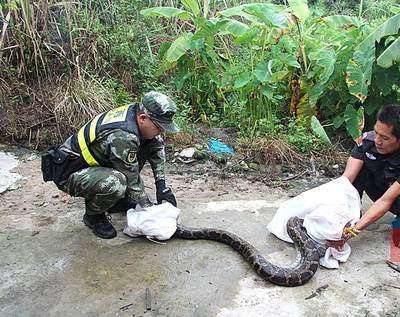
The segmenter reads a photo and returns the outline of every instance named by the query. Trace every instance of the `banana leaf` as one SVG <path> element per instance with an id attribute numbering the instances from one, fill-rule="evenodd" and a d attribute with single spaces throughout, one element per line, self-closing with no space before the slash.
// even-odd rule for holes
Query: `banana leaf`
<path id="1" fill-rule="evenodd" d="M 191 41 L 193 34 L 191 33 L 185 33 L 179 37 L 173 42 L 169 48 L 166 53 L 166 60 L 171 63 L 176 61 L 182 56 L 190 49 L 191 45 Z"/>
<path id="2" fill-rule="evenodd" d="M 333 15 L 326 17 L 322 18 L 322 21 L 328 25 L 328 26 L 336 28 L 342 28 L 346 29 L 350 27 L 360 27 L 362 23 L 361 22 L 357 17 L 350 16 L 344 15 Z"/>
<path id="3" fill-rule="evenodd" d="M 234 36 L 235 37 L 239 37 L 246 33 L 249 29 L 249 26 L 241 22 L 231 19 L 226 19 L 220 23 L 219 26 L 219 30 L 222 35 L 230 34 Z"/>
<path id="4" fill-rule="evenodd" d="M 370 47 L 375 45 L 375 42 L 380 42 L 382 38 L 383 38 L 389 35 L 398 34 L 400 29 L 400 14 L 398 14 L 390 18 L 378 27 L 363 40 L 356 48 L 356 50 L 365 51 L 370 48 Z"/>
<path id="5" fill-rule="evenodd" d="M 170 18 L 174 17 L 178 17 L 182 19 L 183 20 L 188 20 L 192 18 L 192 15 L 188 12 L 184 10 L 175 8 L 173 7 L 154 7 L 152 8 L 144 9 L 140 11 L 141 14 L 145 16 L 152 16 Z"/>
<path id="6" fill-rule="evenodd" d="M 181 0 L 181 2 L 186 8 L 191 10 L 193 12 L 195 16 L 199 16 L 198 15 L 200 11 L 199 4 L 198 6 L 197 0 Z"/>
<path id="7" fill-rule="evenodd" d="M 353 58 L 349 61 L 346 72 L 346 80 L 350 93 L 355 96 L 363 103 L 368 95 L 368 87 L 371 82 L 372 67 L 375 60 L 375 43 L 389 36 L 395 35 L 395 40 L 387 47 L 384 50 L 376 60 L 378 65 L 384 68 L 388 68 L 400 61 L 400 14 L 397 14 L 386 21 L 370 33 L 356 48 L 353 55 Z"/>
<path id="8" fill-rule="evenodd" d="M 388 47 L 386 49 L 377 59 L 377 64 L 382 67 L 384 68 L 388 68 L 395 64 L 395 62 L 399 63 L 400 61 L 400 34 L 399 37 Z"/>

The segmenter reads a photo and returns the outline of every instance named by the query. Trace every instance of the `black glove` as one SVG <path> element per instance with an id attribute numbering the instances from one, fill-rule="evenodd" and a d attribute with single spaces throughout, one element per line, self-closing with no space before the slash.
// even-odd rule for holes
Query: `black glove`
<path id="1" fill-rule="evenodd" d="M 165 182 L 166 181 L 161 180 L 156 182 L 157 194 L 156 192 L 157 203 L 160 204 L 164 201 L 166 201 L 177 207 L 177 204 L 176 199 L 170 187 L 166 187 Z"/>

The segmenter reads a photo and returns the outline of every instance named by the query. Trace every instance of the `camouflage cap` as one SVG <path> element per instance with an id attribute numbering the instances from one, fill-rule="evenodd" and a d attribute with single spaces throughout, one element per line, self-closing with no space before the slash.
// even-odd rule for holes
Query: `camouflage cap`
<path id="1" fill-rule="evenodd" d="M 175 102 L 167 96 L 161 93 L 154 91 L 150 91 L 144 95 L 141 102 L 144 108 L 144 113 L 154 121 L 165 130 L 169 132 L 175 133 L 180 131 L 179 127 L 173 122 L 173 117 L 177 110 Z"/>

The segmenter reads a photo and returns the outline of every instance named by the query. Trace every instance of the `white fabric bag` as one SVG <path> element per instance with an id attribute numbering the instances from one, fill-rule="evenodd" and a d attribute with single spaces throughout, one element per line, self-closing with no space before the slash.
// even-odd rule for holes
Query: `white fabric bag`
<path id="1" fill-rule="evenodd" d="M 288 242 L 293 242 L 289 236 L 286 229 L 286 225 L 289 218 L 296 216 L 304 220 L 304 226 L 307 230 L 307 232 L 315 241 L 323 243 L 327 240 L 341 240 L 343 229 L 349 222 L 352 227 L 360 216 L 361 201 L 358 192 L 346 177 L 341 177 L 305 192 L 285 202 L 280 206 L 271 222 L 268 224 L 267 229 L 279 238 Z M 346 262 L 351 252 L 350 246 L 346 243 L 343 251 L 339 251 L 331 247 L 327 249 L 325 256 L 320 258 L 320 264 L 328 268 L 338 268 L 339 262 Z"/>
<path id="2" fill-rule="evenodd" d="M 177 223 L 181 209 L 175 207 L 167 202 L 162 204 L 152 206 L 147 208 L 143 208 L 138 205 L 135 209 L 129 209 L 127 212 L 127 223 L 123 230 L 124 233 L 131 237 L 145 236 L 150 239 L 167 240 L 174 234 L 177 228 Z"/>

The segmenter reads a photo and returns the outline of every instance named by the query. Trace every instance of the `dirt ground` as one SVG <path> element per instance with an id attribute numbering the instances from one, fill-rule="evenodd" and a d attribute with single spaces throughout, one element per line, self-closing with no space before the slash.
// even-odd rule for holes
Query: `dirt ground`
<path id="1" fill-rule="evenodd" d="M 143 238 L 129 238 L 122 233 L 126 217 L 121 214 L 113 215 L 113 222 L 119 235 L 110 241 L 97 238 L 82 223 L 84 204 L 83 199 L 70 197 L 62 193 L 51 183 L 44 183 L 41 178 L 39 156 L 31 152 L 13 150 L 20 162 L 12 171 L 23 176 L 11 189 L 0 195 L 0 316 L 215 316 L 220 317 L 247 316 L 400 316 L 400 274 L 384 264 L 389 252 L 389 215 L 363 232 L 362 237 L 350 240 L 352 253 L 348 261 L 335 270 L 320 268 L 310 282 L 300 287 L 292 288 L 279 287 L 263 281 L 238 254 L 227 246 L 212 241 L 187 241 L 175 239 L 163 244 L 155 244 Z M 296 259 L 292 245 L 283 242 L 267 232 L 266 227 L 279 206 L 283 201 L 309 187 L 315 186 L 318 178 L 292 181 L 289 188 L 269 188 L 263 182 L 247 179 L 241 175 L 216 173 L 214 165 L 200 164 L 189 167 L 169 164 L 168 181 L 177 197 L 182 223 L 193 226 L 206 226 L 226 229 L 239 235 L 257 247 L 268 259 L 277 264 L 286 265 Z M 146 169 L 143 174 L 148 191 L 154 195 L 150 170 Z M 363 209 L 369 204 L 366 200 Z"/>

